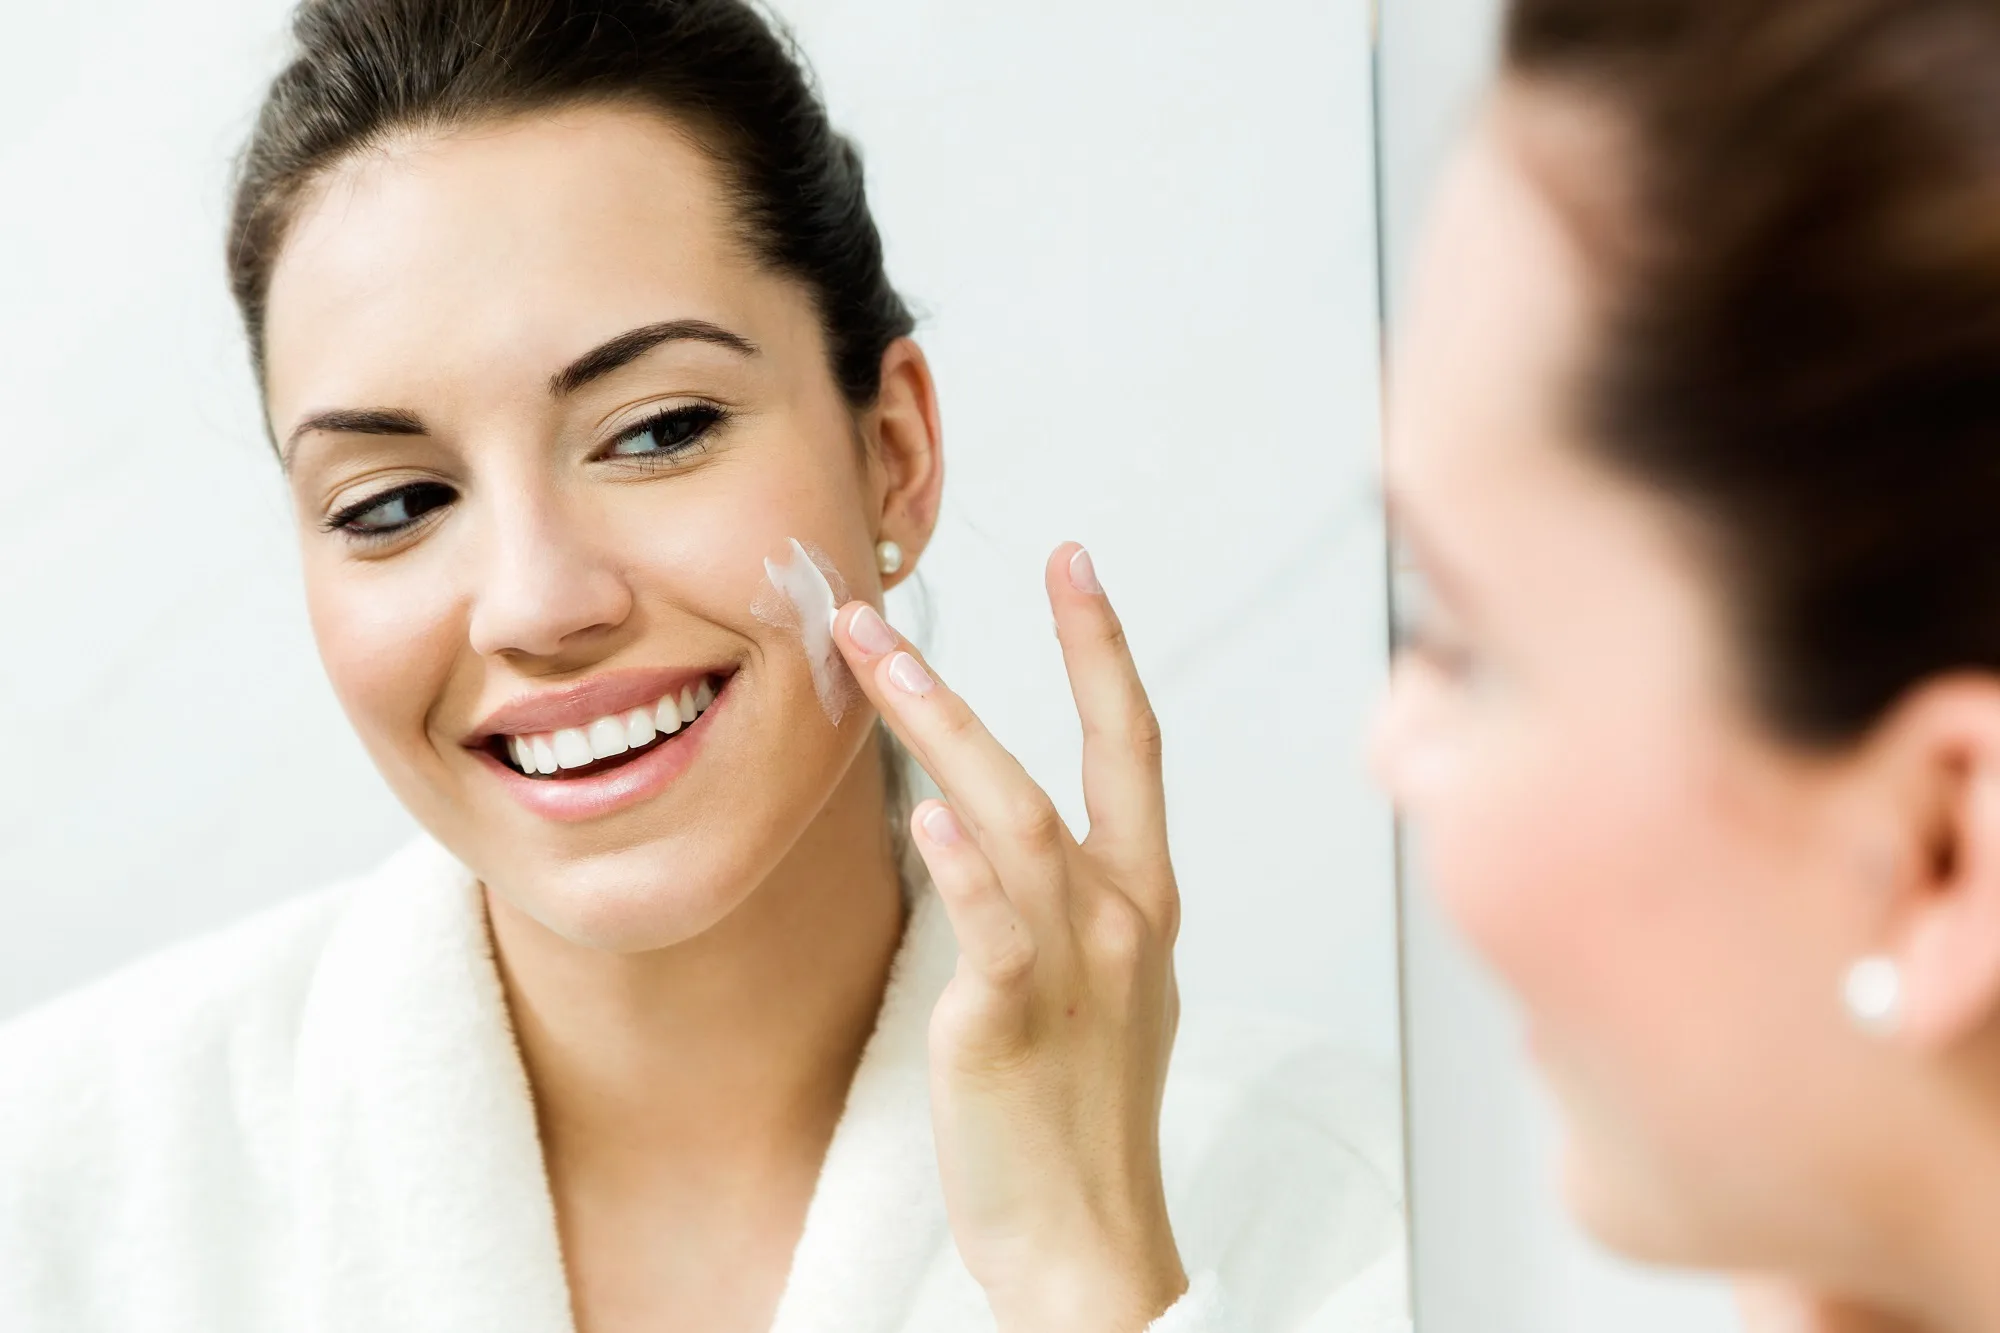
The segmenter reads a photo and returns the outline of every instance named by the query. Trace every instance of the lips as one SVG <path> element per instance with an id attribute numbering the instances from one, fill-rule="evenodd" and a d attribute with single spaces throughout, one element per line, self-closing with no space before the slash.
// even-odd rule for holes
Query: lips
<path id="1" fill-rule="evenodd" d="M 711 706 L 722 683 L 706 675 L 697 684 L 684 685 L 653 702 L 622 711 L 604 713 L 576 726 L 524 734 L 497 734 L 490 739 L 496 754 L 521 774 L 555 780 L 589 776 L 662 744 L 698 719 Z"/>
<path id="2" fill-rule="evenodd" d="M 675 673 L 676 689 L 660 690 L 668 675 L 658 672 L 617 682 L 613 690 L 597 680 L 558 695 L 530 699 L 493 715 L 498 721 L 522 727 L 550 727 L 549 718 L 567 723 L 544 730 L 495 731 L 469 739 L 467 746 L 503 789 L 531 814 L 557 822 L 572 823 L 598 819 L 645 802 L 663 790 L 691 766 L 705 747 L 716 718 L 734 696 L 734 672 Z M 651 702 L 624 707 L 640 689 L 661 691 Z"/>
<path id="3" fill-rule="evenodd" d="M 670 694 L 677 698 L 682 689 L 696 687 L 705 677 L 717 685 L 733 671 L 729 666 L 713 665 L 707 667 L 632 669 L 607 672 L 567 686 L 543 690 L 518 697 L 482 719 L 464 742 L 469 746 L 482 746 L 495 735 L 526 735 L 586 726 L 602 717 L 656 704 Z"/>

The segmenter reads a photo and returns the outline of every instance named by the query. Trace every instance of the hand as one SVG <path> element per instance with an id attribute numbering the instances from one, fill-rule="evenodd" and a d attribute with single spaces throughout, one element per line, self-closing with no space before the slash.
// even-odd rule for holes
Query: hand
<path id="1" fill-rule="evenodd" d="M 1158 727 L 1113 611 L 1081 546 L 1059 547 L 1048 563 L 1046 583 L 1083 734 L 1083 787 L 1091 828 L 1079 845 L 1047 796 L 968 708 L 864 602 L 837 612 L 835 638 L 872 703 L 949 800 L 924 802 L 912 813 L 912 834 L 933 878 L 960 944 L 959 968 L 938 1003 L 930 1028 L 933 1118 L 948 1213 L 961 1256 L 988 1296 L 1002 1333 L 1140 1333 L 1188 1288 L 1167 1215 L 1158 1144 L 1159 1109 L 1179 1010 L 1172 958 L 1180 902 L 1167 847 Z"/>

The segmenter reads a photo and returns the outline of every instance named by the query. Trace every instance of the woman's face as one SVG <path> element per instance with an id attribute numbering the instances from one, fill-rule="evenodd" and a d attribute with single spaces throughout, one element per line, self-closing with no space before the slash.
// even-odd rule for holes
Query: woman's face
<path id="1" fill-rule="evenodd" d="M 853 595 L 879 600 L 872 543 L 891 534 L 914 552 L 924 535 L 888 512 L 894 487 L 835 383 L 814 305 L 803 285 L 759 267 L 739 243 L 712 164 L 664 118 L 629 108 L 578 108 L 409 139 L 356 156 L 314 187 L 291 229 L 270 286 L 267 347 L 269 412 L 296 502 L 311 616 L 332 684 L 378 766 L 410 811 L 503 897 L 565 938 L 620 950 L 655 947 L 696 934 L 731 911 L 792 848 L 854 766 L 871 719 L 856 707 L 835 724 L 816 693 L 798 624 L 775 618 L 765 564 L 796 539 L 824 554 Z M 684 690 L 707 709 L 691 725 L 672 715 Z"/>
<path id="2" fill-rule="evenodd" d="M 1613 167 L 1600 126 L 1507 96 L 1461 158 L 1435 213 L 1394 374 L 1388 487 L 1408 558 L 1426 587 L 1378 736 L 1376 767 L 1418 833 L 1422 868 L 1446 910 L 1522 1000 L 1535 1054 L 1565 1113 L 1567 1183 L 1575 1209 L 1610 1241 L 1655 1259 L 1724 1265 L 1770 1258 L 1776 1237 L 1810 1234 L 1842 1148 L 1828 1136 L 1867 1125 L 1859 1109 L 1834 1128 L 1825 1105 L 1861 1106 L 1859 1039 L 1842 1024 L 1838 983 L 1867 927 L 1856 899 L 1849 774 L 1836 761 L 1812 761 L 1768 739 L 1744 706 L 1712 582 L 1679 518 L 1661 501 L 1591 460 L 1570 415 L 1592 332 L 1592 284 L 1566 221 L 1520 163 L 1522 135 L 1538 135 L 1553 160 Z"/>

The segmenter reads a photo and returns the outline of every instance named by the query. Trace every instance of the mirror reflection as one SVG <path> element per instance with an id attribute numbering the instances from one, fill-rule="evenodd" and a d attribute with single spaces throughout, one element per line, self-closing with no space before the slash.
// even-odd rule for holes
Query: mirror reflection
<path id="1" fill-rule="evenodd" d="M 1380 1330 L 1407 1328 L 1392 819 L 1361 771 L 1364 719 L 1387 671 L 1368 14 L 1293 0 L 1163 14 L 1138 2 L 983 11 L 918 3 L 480 0 L 222 0 L 189 9 L 38 12 L 4 60 L 16 209 L 0 326 L 16 440 L 4 613 L 22 632 L 5 680 L 31 710 L 10 787 L 0 998 L 0 1323 L 9 1328 Z"/>

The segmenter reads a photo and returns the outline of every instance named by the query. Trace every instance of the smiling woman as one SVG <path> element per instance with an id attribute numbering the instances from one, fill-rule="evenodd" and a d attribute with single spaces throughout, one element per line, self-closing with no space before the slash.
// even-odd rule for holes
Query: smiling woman
<path id="1" fill-rule="evenodd" d="M 371 754 L 417 818 L 466 861 L 496 898 L 496 933 L 510 958 L 527 923 L 598 948 L 651 949 L 681 942 L 729 917 L 802 841 L 872 845 L 873 912 L 860 912 L 850 885 L 825 937 L 883 949 L 897 929 L 892 852 L 863 810 L 882 801 L 883 764 L 855 762 L 870 729 L 828 727 L 794 641 L 754 616 L 766 552 L 794 534 L 809 539 L 866 589 L 876 540 L 922 551 L 941 478 L 929 376 L 913 342 L 883 348 L 879 386 L 857 405 L 831 374 L 829 339 L 811 287 L 747 255 L 715 161 L 674 121 L 648 108 L 604 103 L 421 133 L 391 126 L 383 151 L 340 158 L 294 200 L 263 298 L 239 280 L 252 328 L 263 327 L 266 400 L 299 513 L 308 602 L 331 680 Z M 651 707 L 684 690 L 711 689 L 717 706 L 639 756 L 595 756 L 585 733 L 601 719 Z M 529 782 L 493 760 L 499 734 L 553 751 L 558 771 Z M 757 894 L 797 914 L 830 889 Z M 815 819 L 845 783 L 848 820 Z M 273 242 L 239 247 L 239 265 Z M 727 802 L 729 821 L 700 817 Z"/>
<path id="2" fill-rule="evenodd" d="M 0 1325 L 10 1328 L 636 1329 L 1195 1330 L 1216 1326 L 1223 1291 L 1256 1328 L 1381 1330 L 1403 1325 L 1397 1190 L 1338 1068 L 1309 1043 L 1248 1035 L 1174 1061 L 1180 893 L 1168 852 L 1159 727 L 1090 556 L 1067 543 L 1049 561 L 1046 586 L 1082 726 L 1089 836 L 1075 839 L 1050 800 L 877 608 L 922 561 L 938 518 L 944 466 L 936 392 L 909 313 L 888 280 L 859 165 L 782 40 L 741 0 L 494 4 L 487 0 L 309 0 L 242 164 L 229 237 L 230 274 L 296 520 L 306 603 L 327 677 L 374 764 L 426 835 L 374 873 L 148 963 L 9 1027 L 0 1042 Z M 911 755 L 940 793 L 910 809 Z"/>
<path id="3" fill-rule="evenodd" d="M 729 682 L 730 674 L 658 669 L 599 675 L 573 686 L 528 697 L 487 717 L 465 741 L 467 750 L 492 759 L 497 772 L 547 780 L 516 788 L 517 799 L 547 818 L 579 820 L 598 817 L 657 793 L 692 754 L 695 726 Z M 673 320 L 629 331 L 603 342 L 549 378 L 549 395 L 563 399 L 672 342 L 706 342 L 753 358 L 759 354 L 754 343 L 702 320 Z M 319 521 L 322 532 L 344 532 L 360 543 L 387 542 L 408 533 L 458 499 L 449 485 L 436 480 L 416 480 L 357 499 Z M 607 457 L 668 459 L 695 451 L 724 420 L 724 409 L 711 403 L 666 407 L 618 436 L 605 451 Z M 336 409 L 310 413 L 288 435 L 283 457 L 289 475 L 299 440 L 317 435 L 425 436 L 429 433 L 421 418 L 403 409 Z"/>

